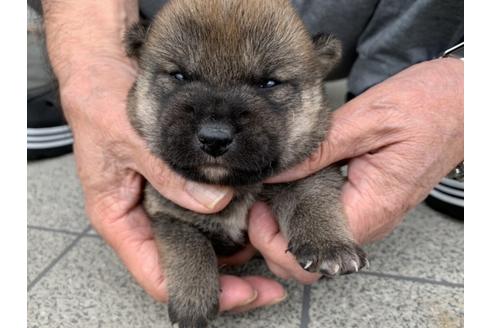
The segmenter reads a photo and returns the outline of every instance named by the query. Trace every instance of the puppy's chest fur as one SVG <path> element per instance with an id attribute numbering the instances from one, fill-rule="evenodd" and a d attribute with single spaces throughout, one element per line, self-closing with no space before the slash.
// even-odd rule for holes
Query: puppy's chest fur
<path id="1" fill-rule="evenodd" d="M 158 220 L 164 220 L 172 218 L 181 220 L 196 228 L 211 241 L 217 255 L 232 255 L 243 247 L 247 241 L 247 220 L 248 212 L 256 199 L 258 199 L 263 188 L 261 184 L 252 185 L 238 188 L 235 191 L 235 196 L 226 208 L 217 213 L 209 214 L 201 214 L 188 210 L 177 205 L 162 196 L 148 182 L 145 187 L 143 204 L 145 209 L 154 222 Z"/>

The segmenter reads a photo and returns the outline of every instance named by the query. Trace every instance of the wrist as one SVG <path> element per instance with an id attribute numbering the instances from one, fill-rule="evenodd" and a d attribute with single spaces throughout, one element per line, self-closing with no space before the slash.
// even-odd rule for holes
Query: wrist
<path id="1" fill-rule="evenodd" d="M 82 117 L 89 117 L 112 116 L 117 114 L 126 108 L 126 101 L 128 92 L 134 82 L 136 75 L 136 69 L 129 61 L 128 59 L 99 58 L 93 62 L 87 61 L 70 71 L 66 79 L 60 83 L 60 95 L 63 110 L 67 119 L 70 124 Z"/>
<path id="2" fill-rule="evenodd" d="M 395 75 L 401 82 L 397 87 L 413 91 L 410 95 L 413 102 L 418 101 L 423 105 L 412 110 L 416 111 L 421 111 L 440 119 L 444 117 L 459 119 L 463 124 L 464 82 L 464 63 L 460 59 L 454 58 L 439 58 L 414 65 L 400 74 Z M 429 106 L 433 106 L 434 111 L 429 111 Z"/>
<path id="3" fill-rule="evenodd" d="M 47 48 L 53 70 L 61 84 L 72 75 L 74 71 L 80 71 L 92 65 L 101 58 L 123 61 L 127 60 L 122 40 L 126 29 L 134 22 L 138 21 L 138 4 L 137 0 L 127 1 L 122 0 L 100 1 L 96 0 L 74 1 L 64 1 L 64 2 L 45 0 L 43 6 Z"/>
<path id="4" fill-rule="evenodd" d="M 437 62 L 445 67 L 448 76 L 458 82 L 463 83 L 464 79 L 464 62 L 462 59 L 455 57 L 442 57 L 431 61 L 433 62 Z"/>

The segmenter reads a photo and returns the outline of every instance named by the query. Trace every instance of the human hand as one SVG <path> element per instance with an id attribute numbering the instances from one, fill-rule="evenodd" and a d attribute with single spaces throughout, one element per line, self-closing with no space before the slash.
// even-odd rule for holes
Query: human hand
<path id="1" fill-rule="evenodd" d="M 348 159 L 348 179 L 342 190 L 342 201 L 350 230 L 358 243 L 363 244 L 382 238 L 394 229 L 400 222 L 404 214 L 423 200 L 438 181 L 456 166 L 464 158 L 463 107 L 463 62 L 456 59 L 439 59 L 412 66 L 368 90 L 334 112 L 330 129 L 326 138 L 317 151 L 307 160 L 296 167 L 266 181 L 275 183 L 299 179 L 342 159 Z M 272 271 L 283 279 L 292 277 L 304 283 L 311 283 L 318 279 L 319 275 L 303 271 L 290 253 L 285 253 L 287 242 L 280 233 L 272 214 L 264 204 L 256 204 L 250 215 L 249 233 L 251 244 L 262 253 Z"/>

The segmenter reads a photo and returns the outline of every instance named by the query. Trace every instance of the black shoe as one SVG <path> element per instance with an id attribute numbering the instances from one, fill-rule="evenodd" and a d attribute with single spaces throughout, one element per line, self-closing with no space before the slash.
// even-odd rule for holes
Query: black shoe
<path id="1" fill-rule="evenodd" d="M 28 92 L 27 101 L 27 161 L 54 157 L 66 154 L 72 152 L 73 137 L 70 129 L 63 115 L 59 99 L 58 88 L 51 84 L 50 86 L 36 89 Z"/>
<path id="2" fill-rule="evenodd" d="M 442 179 L 438 185 L 433 189 L 425 201 L 427 205 L 436 210 L 457 219 L 464 220 L 464 168 L 462 163 L 455 170 L 446 177 Z"/>

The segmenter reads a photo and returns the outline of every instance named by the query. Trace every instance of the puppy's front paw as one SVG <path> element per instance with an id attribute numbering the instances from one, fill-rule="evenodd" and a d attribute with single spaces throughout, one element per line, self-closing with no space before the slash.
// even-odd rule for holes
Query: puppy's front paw
<path id="1" fill-rule="evenodd" d="M 168 307 L 169 320 L 173 323 L 173 327 L 186 328 L 203 328 L 207 327 L 209 321 L 213 320 L 217 316 L 219 307 L 218 296 L 210 297 L 203 297 L 200 299 L 194 299 L 189 296 L 182 295 L 178 297 L 175 297 L 170 296 Z"/>
<path id="2" fill-rule="evenodd" d="M 353 242 L 349 241 L 329 241 L 317 245 L 310 243 L 306 243 L 291 241 L 289 244 L 289 249 L 296 258 L 303 269 L 310 272 L 319 272 L 328 277 L 356 272 L 368 265 L 368 261 L 365 252 Z"/>

